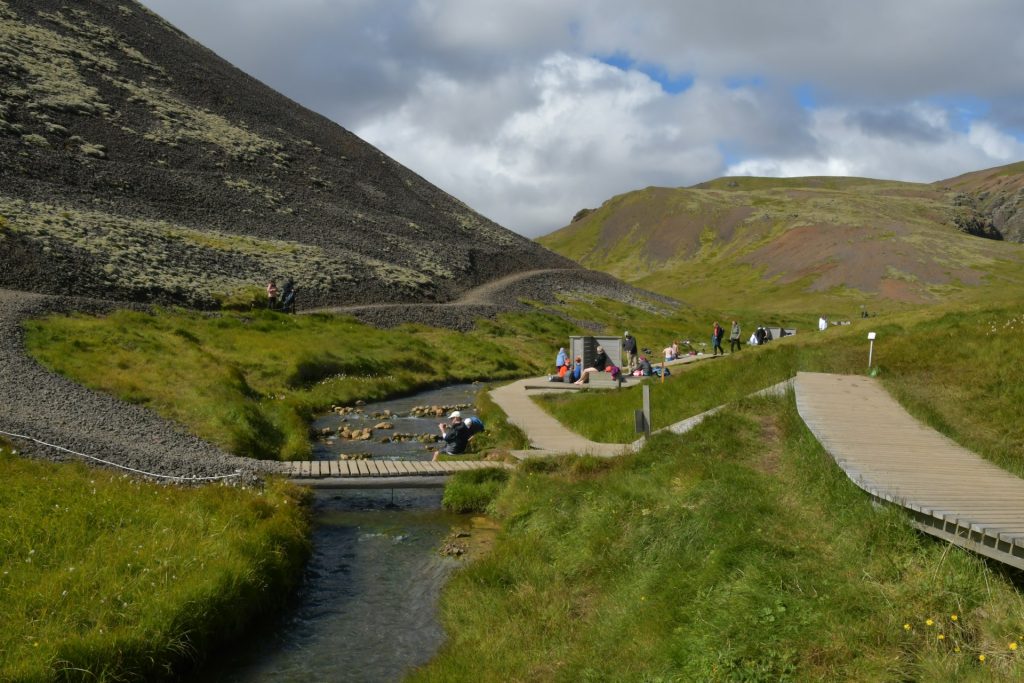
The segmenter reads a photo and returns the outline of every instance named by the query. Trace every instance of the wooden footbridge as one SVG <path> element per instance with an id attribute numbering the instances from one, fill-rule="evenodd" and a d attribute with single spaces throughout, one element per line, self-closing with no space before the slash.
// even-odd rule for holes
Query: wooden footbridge
<path id="1" fill-rule="evenodd" d="M 492 461 L 429 461 L 407 460 L 320 460 L 287 462 L 279 464 L 280 472 L 296 483 L 316 488 L 415 488 L 443 486 L 449 475 L 468 470 L 488 468 L 512 468 L 510 464 Z"/>
<path id="2" fill-rule="evenodd" d="M 878 501 L 902 506 L 918 529 L 959 546 L 1018 568 L 1024 568 L 1024 480 L 985 460 L 911 417 L 876 381 L 866 377 L 808 373 L 798 373 L 795 384 L 798 411 L 808 427 L 854 483 Z"/>

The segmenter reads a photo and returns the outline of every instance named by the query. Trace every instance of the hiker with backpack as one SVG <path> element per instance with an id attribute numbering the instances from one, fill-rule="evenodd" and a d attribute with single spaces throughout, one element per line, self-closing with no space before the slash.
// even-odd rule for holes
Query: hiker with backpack
<path id="1" fill-rule="evenodd" d="M 464 453 L 471 437 L 480 432 L 484 431 L 484 424 L 477 416 L 470 416 L 463 419 L 460 411 L 456 410 L 449 415 L 450 424 L 442 423 L 438 425 L 441 433 L 441 439 L 445 442 L 444 453 L 451 455 L 458 455 Z M 432 460 L 436 460 L 439 453 L 435 453 Z"/>
<path id="2" fill-rule="evenodd" d="M 712 334 L 713 356 L 720 353 L 724 356 L 724 351 L 721 345 L 722 339 L 724 335 L 724 330 L 716 320 L 713 327 Z"/>
<path id="3" fill-rule="evenodd" d="M 280 307 L 283 312 L 288 312 L 295 313 L 295 291 L 293 279 L 289 277 L 282 287 L 280 294 Z"/>

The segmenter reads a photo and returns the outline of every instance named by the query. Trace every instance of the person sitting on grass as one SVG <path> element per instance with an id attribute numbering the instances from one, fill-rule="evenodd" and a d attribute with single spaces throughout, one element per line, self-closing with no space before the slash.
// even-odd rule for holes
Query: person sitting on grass
<path id="1" fill-rule="evenodd" d="M 445 442 L 444 453 L 451 455 L 458 455 L 465 452 L 470 436 L 469 431 L 463 423 L 460 411 L 453 411 L 449 416 L 450 424 L 440 423 L 438 426 L 441 433 L 441 439 Z M 435 453 L 433 460 L 436 460 L 438 453 Z"/>

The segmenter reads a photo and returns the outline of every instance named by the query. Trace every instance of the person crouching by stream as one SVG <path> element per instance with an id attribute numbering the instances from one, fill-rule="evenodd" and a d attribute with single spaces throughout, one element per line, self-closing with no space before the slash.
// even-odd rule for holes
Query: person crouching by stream
<path id="1" fill-rule="evenodd" d="M 456 455 L 464 453 L 471 435 L 468 429 L 463 422 L 460 411 L 453 411 L 449 416 L 450 424 L 442 423 L 438 425 L 442 439 L 446 444 L 443 452 L 450 455 Z M 431 459 L 436 461 L 441 451 L 437 451 Z"/>

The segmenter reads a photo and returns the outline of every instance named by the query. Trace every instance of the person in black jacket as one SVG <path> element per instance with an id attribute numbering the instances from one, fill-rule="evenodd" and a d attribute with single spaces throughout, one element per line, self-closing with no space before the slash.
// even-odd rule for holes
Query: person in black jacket
<path id="1" fill-rule="evenodd" d="M 597 354 L 590 366 L 584 369 L 580 378 L 573 384 L 584 384 L 588 382 L 588 375 L 593 372 L 603 372 L 611 364 L 609 359 L 602 346 L 597 346 Z"/>
<path id="2" fill-rule="evenodd" d="M 442 423 L 438 425 L 441 432 L 441 439 L 446 442 L 445 453 L 452 455 L 461 454 L 465 452 L 471 434 L 463 422 L 460 411 L 453 411 L 449 417 L 451 424 Z"/>
<path id="3" fill-rule="evenodd" d="M 625 331 L 624 338 L 622 346 L 623 352 L 626 356 L 628 372 L 631 373 L 638 368 L 638 347 L 636 339 L 631 335 L 629 331 Z"/>

